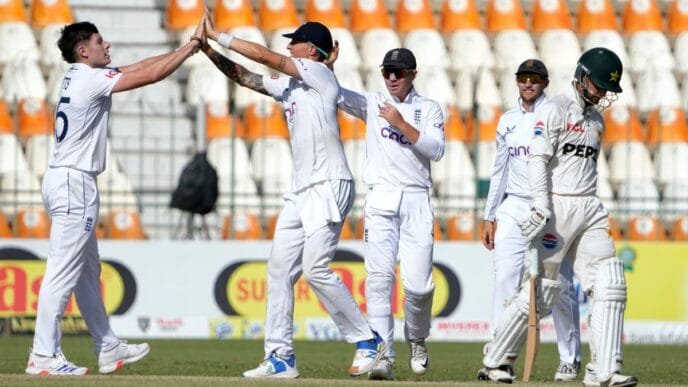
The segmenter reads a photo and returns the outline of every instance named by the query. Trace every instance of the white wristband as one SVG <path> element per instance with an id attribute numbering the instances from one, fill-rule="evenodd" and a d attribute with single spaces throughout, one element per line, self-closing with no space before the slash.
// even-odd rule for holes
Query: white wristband
<path id="1" fill-rule="evenodd" d="M 217 43 L 223 47 L 229 49 L 230 43 L 234 36 L 226 33 L 220 33 L 217 40 Z"/>

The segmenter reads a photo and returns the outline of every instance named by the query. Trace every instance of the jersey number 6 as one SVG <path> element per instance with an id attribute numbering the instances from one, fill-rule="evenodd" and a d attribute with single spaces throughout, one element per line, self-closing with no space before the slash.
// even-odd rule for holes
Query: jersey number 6
<path id="1" fill-rule="evenodd" d="M 69 104 L 70 102 L 70 97 L 61 97 L 56 107 L 56 108 L 55 131 L 56 141 L 59 143 L 64 140 L 68 130 L 68 119 L 67 114 L 60 110 L 60 106 L 62 103 Z M 62 132 L 58 135 L 58 128 L 57 119 L 62 119 L 63 123 L 62 128 Z"/>

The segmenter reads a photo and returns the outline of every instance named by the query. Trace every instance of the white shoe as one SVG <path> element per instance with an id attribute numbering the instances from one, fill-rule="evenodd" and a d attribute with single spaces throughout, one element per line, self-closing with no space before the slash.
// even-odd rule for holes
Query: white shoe
<path id="1" fill-rule="evenodd" d="M 55 356 L 51 357 L 37 355 L 32 352 L 31 351 L 25 372 L 30 375 L 36 375 L 45 376 L 49 375 L 70 376 L 82 376 L 88 374 L 88 369 L 85 367 L 79 367 L 68 361 L 62 352 L 58 352 Z"/>
<path id="2" fill-rule="evenodd" d="M 483 380 L 487 381 L 489 380 L 498 382 L 503 383 L 511 384 L 515 379 L 514 372 L 512 367 L 508 365 L 503 365 L 497 368 L 490 368 L 484 367 L 479 370 L 477 376 L 478 380 Z"/>
<path id="3" fill-rule="evenodd" d="M 410 352 L 409 359 L 409 364 L 410 368 L 415 375 L 424 375 L 427 371 L 429 364 L 429 355 L 425 343 L 425 339 L 420 340 L 415 342 L 410 342 L 409 345 Z"/>
<path id="4" fill-rule="evenodd" d="M 388 357 L 384 356 L 380 360 L 377 364 L 369 373 L 368 379 L 372 380 L 393 380 L 393 363 Z"/>
<path id="5" fill-rule="evenodd" d="M 586 366 L 586 372 L 583 381 L 583 386 L 588 387 L 608 386 L 611 387 L 632 387 L 638 385 L 638 380 L 636 377 L 632 376 L 623 375 L 619 373 L 614 373 L 610 379 L 604 383 L 600 383 L 597 379 L 595 370 L 592 364 L 588 363 Z"/>
<path id="6" fill-rule="evenodd" d="M 580 369 L 580 362 L 576 361 L 572 363 L 565 362 L 561 360 L 554 377 L 554 381 L 574 381 L 577 379 L 578 373 Z"/>
<path id="7" fill-rule="evenodd" d="M 101 351 L 98 357 L 99 371 L 102 374 L 112 373 L 120 369 L 123 365 L 133 363 L 138 361 L 145 357 L 150 352 L 150 348 L 147 343 L 137 344 L 128 344 L 125 342 L 120 342 L 118 346 L 108 351 Z"/>
<path id="8" fill-rule="evenodd" d="M 349 369 L 349 374 L 352 376 L 358 376 L 370 372 L 380 360 L 387 350 L 388 346 L 376 332 L 374 338 L 366 341 L 361 341 L 356 344 L 356 350 L 352 364 Z"/>
<path id="9" fill-rule="evenodd" d="M 282 359 L 273 353 L 270 357 L 259 364 L 256 368 L 246 371 L 242 375 L 246 378 L 299 378 L 299 373 L 296 367 L 295 360 L 295 355 L 293 355 L 288 359 Z"/>

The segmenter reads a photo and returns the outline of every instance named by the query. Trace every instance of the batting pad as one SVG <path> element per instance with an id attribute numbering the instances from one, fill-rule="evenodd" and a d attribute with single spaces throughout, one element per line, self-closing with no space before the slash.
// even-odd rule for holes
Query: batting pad
<path id="1" fill-rule="evenodd" d="M 489 368 L 496 368 L 502 365 L 513 365 L 517 359 L 520 349 L 526 338 L 527 325 L 529 308 L 530 282 L 526 280 L 523 284 L 519 292 L 512 300 L 505 310 L 503 314 L 493 342 L 483 360 L 484 365 Z M 544 278 L 541 281 L 542 294 L 538 298 L 539 311 L 541 316 L 549 314 L 555 299 L 561 291 L 561 286 L 560 282 Z"/>
<path id="2" fill-rule="evenodd" d="M 590 351 L 595 353 L 597 379 L 604 382 L 610 379 L 613 373 L 620 371 L 622 362 L 621 337 L 623 329 L 623 321 L 627 295 L 627 290 L 623 268 L 623 263 L 615 257 L 602 262 L 596 274 L 593 290 L 593 301 L 591 315 L 591 324 L 592 338 L 591 342 L 596 348 Z"/>
<path id="3" fill-rule="evenodd" d="M 434 287 L 430 292 L 422 295 L 412 293 L 407 290 L 405 292 L 406 299 L 404 304 L 405 314 L 405 328 L 404 330 L 407 341 L 427 338 L 429 335 L 431 320 L 431 313 L 434 291 Z"/>

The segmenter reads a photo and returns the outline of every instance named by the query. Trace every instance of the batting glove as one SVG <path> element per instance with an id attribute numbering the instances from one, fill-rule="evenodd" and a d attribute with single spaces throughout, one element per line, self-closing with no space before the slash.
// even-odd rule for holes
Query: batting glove
<path id="1" fill-rule="evenodd" d="M 526 239 L 529 244 L 542 230 L 547 222 L 551 214 L 548 209 L 544 208 L 533 207 L 528 217 L 522 222 L 519 225 L 522 234 Z"/>

